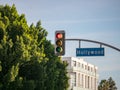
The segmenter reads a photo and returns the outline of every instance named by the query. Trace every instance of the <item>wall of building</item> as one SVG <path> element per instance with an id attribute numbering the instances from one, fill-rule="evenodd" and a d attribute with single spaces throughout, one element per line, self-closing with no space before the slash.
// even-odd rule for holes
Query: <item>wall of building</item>
<path id="1" fill-rule="evenodd" d="M 67 71 L 68 69 L 68 76 L 70 77 L 69 84 L 70 85 L 69 90 L 97 90 L 98 75 L 98 71 L 97 73 L 98 69 L 97 66 L 91 64 L 86 62 L 82 59 L 71 57 L 63 57 L 62 60 L 67 62 L 68 64 Z"/>

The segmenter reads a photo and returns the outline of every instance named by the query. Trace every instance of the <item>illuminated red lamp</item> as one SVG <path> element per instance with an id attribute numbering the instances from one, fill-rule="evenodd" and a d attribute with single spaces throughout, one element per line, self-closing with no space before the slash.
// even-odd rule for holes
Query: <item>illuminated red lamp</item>
<path id="1" fill-rule="evenodd" d="M 60 39 L 63 38 L 63 34 L 61 33 L 57 33 L 56 36 L 56 38 Z"/>

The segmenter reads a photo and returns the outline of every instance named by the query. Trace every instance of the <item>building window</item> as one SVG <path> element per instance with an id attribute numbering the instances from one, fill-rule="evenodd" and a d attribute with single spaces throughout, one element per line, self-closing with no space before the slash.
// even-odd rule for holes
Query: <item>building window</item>
<path id="1" fill-rule="evenodd" d="M 88 75 L 88 88 L 90 88 L 90 77 Z"/>
<path id="2" fill-rule="evenodd" d="M 76 61 L 73 61 L 73 66 L 76 66 Z"/>
<path id="3" fill-rule="evenodd" d="M 81 84 L 83 89 L 84 85 L 84 75 L 82 73 L 82 77 L 81 80 L 82 78 L 81 82 L 83 82 Z"/>
<path id="4" fill-rule="evenodd" d="M 91 76 L 91 89 L 93 89 L 93 80 Z"/>
<path id="5" fill-rule="evenodd" d="M 87 65 L 85 65 L 85 70 L 87 70 Z"/>
<path id="6" fill-rule="evenodd" d="M 71 79 L 72 83 L 71 81 L 72 84 L 72 88 L 74 86 L 76 86 L 76 73 L 72 73 Z"/>
<path id="7" fill-rule="evenodd" d="M 87 88 L 87 76 L 85 74 L 85 88 Z"/>
<path id="8" fill-rule="evenodd" d="M 91 66 L 91 72 L 93 72 L 93 68 Z"/>
<path id="9" fill-rule="evenodd" d="M 78 85 L 80 88 L 80 72 L 78 75 Z"/>
<path id="10" fill-rule="evenodd" d="M 94 70 L 95 70 L 95 73 L 97 73 L 96 67 Z"/>
<path id="11" fill-rule="evenodd" d="M 84 68 L 84 64 L 82 64 L 82 68 Z"/>
<path id="12" fill-rule="evenodd" d="M 80 63 L 78 61 L 78 67 L 80 67 Z"/>
<path id="13" fill-rule="evenodd" d="M 88 71 L 90 71 L 90 66 L 88 66 Z"/>
<path id="14" fill-rule="evenodd" d="M 94 82 L 95 90 L 96 90 L 96 78 L 94 78 Z"/>

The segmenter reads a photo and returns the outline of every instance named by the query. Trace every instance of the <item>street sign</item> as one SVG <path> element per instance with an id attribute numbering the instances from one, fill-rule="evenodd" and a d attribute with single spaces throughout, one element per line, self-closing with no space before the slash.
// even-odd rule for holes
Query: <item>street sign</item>
<path id="1" fill-rule="evenodd" d="M 104 56 L 104 48 L 76 48 L 76 56 Z"/>

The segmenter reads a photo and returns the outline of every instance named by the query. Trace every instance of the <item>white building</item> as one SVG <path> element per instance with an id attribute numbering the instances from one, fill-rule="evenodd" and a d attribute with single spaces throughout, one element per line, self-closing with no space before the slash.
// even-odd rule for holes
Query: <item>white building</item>
<path id="1" fill-rule="evenodd" d="M 70 79 L 69 80 L 69 85 L 70 85 L 68 90 L 97 90 L 98 75 L 97 70 L 98 68 L 95 66 L 91 64 L 86 62 L 82 59 L 71 57 L 62 57 L 62 60 L 67 62 L 68 64 L 67 71 L 68 69 L 68 75 Z"/>

